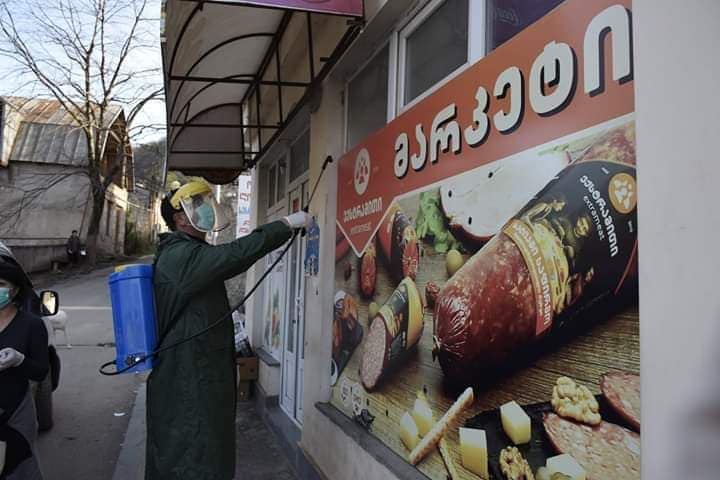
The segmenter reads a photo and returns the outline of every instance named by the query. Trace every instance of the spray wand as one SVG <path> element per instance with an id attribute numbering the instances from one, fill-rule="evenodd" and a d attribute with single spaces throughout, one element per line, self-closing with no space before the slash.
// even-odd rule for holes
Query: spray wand
<path id="1" fill-rule="evenodd" d="M 191 341 L 207 333 L 224 322 L 227 319 L 249 299 L 278 264 L 285 256 L 298 236 L 305 235 L 304 229 L 299 229 L 294 231 L 290 240 L 283 249 L 280 254 L 249 291 L 244 296 L 241 301 L 220 318 L 203 329 L 192 335 L 164 347 L 158 348 L 150 353 L 139 355 L 130 360 L 127 366 L 119 370 L 110 372 L 105 369 L 114 364 L 115 360 L 103 364 L 99 369 L 99 373 L 106 376 L 115 376 L 126 372 L 150 358 L 154 357 L 165 351 L 176 348 L 181 345 Z M 320 174 L 316 180 L 307 204 L 302 210 L 308 213 L 309 206 L 313 199 L 323 175 L 327 167 L 333 160 L 331 156 L 327 156 L 322 166 Z"/>

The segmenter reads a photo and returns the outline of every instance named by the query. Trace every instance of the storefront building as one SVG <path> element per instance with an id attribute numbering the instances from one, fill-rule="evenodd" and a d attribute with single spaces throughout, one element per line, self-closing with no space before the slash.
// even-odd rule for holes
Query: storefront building
<path id="1" fill-rule="evenodd" d="M 663 323 L 663 285 L 650 279 L 658 238 L 644 243 L 661 221 L 652 215 L 665 193 L 652 184 L 673 169 L 669 153 L 661 149 L 661 115 L 688 107 L 656 84 L 665 39 L 661 27 L 672 23 L 677 39 L 712 31 L 712 21 L 670 22 L 671 1 L 661 10 L 647 0 L 532 0 L 202 1 L 168 0 L 164 6 L 163 56 L 168 106 L 168 167 L 224 184 L 243 174 L 251 175 L 250 225 L 261 225 L 308 206 L 320 228 L 316 269 L 305 262 L 315 247 L 312 233 L 294 244 L 244 310 L 260 363 L 255 399 L 259 410 L 282 437 L 300 477 L 338 479 L 501 478 L 501 450 L 517 442 L 534 472 L 556 451 L 570 454 L 594 478 L 641 478 L 666 478 L 657 463 L 646 466 L 645 452 L 664 427 L 644 424 L 640 457 L 640 311 L 656 313 Z M 578 421 L 602 425 L 585 431 L 555 404 L 562 395 L 563 377 L 568 377 L 599 397 L 599 406 Z M 532 419 L 529 444 L 515 438 L 501 420 L 500 406 L 515 400 Z M 686 75 L 704 76 L 696 51 L 681 67 Z M 270 255 L 247 274 L 251 285 L 277 257 Z M 607 448 L 599 429 L 621 439 Z M 643 368 L 643 388 L 658 378 Z M 663 80 L 681 76 L 670 66 Z M 588 441 L 584 450 L 578 446 L 577 435 Z"/>

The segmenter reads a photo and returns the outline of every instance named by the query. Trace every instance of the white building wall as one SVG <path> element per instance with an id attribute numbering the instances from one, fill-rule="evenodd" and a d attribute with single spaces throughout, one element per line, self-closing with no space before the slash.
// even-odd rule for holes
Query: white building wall
<path id="1" fill-rule="evenodd" d="M 305 351 L 310 353 L 305 356 L 303 409 L 304 413 L 301 447 L 328 479 L 368 479 L 393 478 L 392 474 L 316 408 L 315 403 L 330 401 L 330 370 L 335 261 L 335 227 L 337 184 L 337 163 L 333 162 L 327 169 L 319 185 L 309 212 L 316 217 L 321 230 L 320 255 L 320 267 L 318 277 L 307 278 L 305 306 L 306 329 L 305 336 Z M 314 185 L 320 173 L 323 161 L 330 154 L 336 161 L 342 156 L 343 122 L 344 115 L 342 90 L 344 85 L 335 79 L 324 82 L 321 108 L 311 117 L 310 185 Z M 328 439 L 332 439 L 333 448 L 328 448 Z"/>
<path id="2" fill-rule="evenodd" d="M 313 354 L 306 355 L 304 382 L 304 416 L 301 447 L 328 479 L 386 479 L 395 478 L 393 474 L 318 410 L 314 407 L 317 402 L 328 402 L 330 398 L 330 372 L 335 264 L 335 225 L 337 198 L 337 163 L 333 162 L 326 170 L 310 208 L 310 213 L 316 217 L 321 229 L 320 256 L 321 262 L 318 276 L 307 280 L 305 310 L 306 326 L 306 340 L 305 351 Z M 336 161 L 343 155 L 344 119 L 343 90 L 344 84 L 343 79 L 331 78 L 324 83 L 322 100 L 319 110 L 311 117 L 310 185 L 314 185 L 326 156 L 331 155 Z M 365 3 L 366 14 L 372 19 L 386 1 L 369 1 Z M 328 448 L 328 439 L 332 439 L 333 448 Z"/>
<path id="3" fill-rule="evenodd" d="M 720 43 L 720 2 L 713 0 L 682 2 L 670 0 L 633 0 L 633 10 L 636 77 L 636 113 L 639 189 L 640 285 L 643 423 L 642 438 L 642 475 L 644 479 L 663 480 L 687 479 L 702 480 L 718 479 L 720 458 L 717 454 L 720 441 L 720 377 L 716 374 L 720 360 L 720 297 L 717 291 L 720 257 L 718 247 L 720 232 L 717 187 L 720 171 L 717 142 L 720 125 L 720 57 L 716 48 Z"/>
<path id="4" fill-rule="evenodd" d="M 92 206 L 90 201 L 88 177 L 77 168 L 51 164 L 22 162 L 13 161 L 7 168 L 0 168 L 0 207 L 7 217 L 0 226 L 0 238 L 13 249 L 24 267 L 29 271 L 49 269 L 54 261 L 66 262 L 65 244 L 73 229 L 78 230 L 82 241 L 86 241 L 88 225 Z M 106 197 L 113 202 L 110 214 L 110 232 L 106 236 L 107 210 L 103 213 L 98 240 L 99 252 L 106 255 L 118 255 L 124 253 L 125 213 L 127 209 L 127 191 L 111 184 Z M 14 215 L 24 194 L 27 202 L 21 211 Z M 45 190 L 38 194 L 28 193 L 36 189 Z"/>

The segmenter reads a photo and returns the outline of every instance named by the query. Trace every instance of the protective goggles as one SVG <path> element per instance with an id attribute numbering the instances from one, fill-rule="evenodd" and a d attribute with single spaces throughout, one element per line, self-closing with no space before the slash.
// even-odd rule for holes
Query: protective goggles
<path id="1" fill-rule="evenodd" d="M 223 211 L 217 203 L 211 189 L 207 184 L 200 182 L 190 182 L 178 189 L 171 199 L 171 205 L 176 210 L 182 208 L 193 227 L 199 231 L 207 233 L 220 231 L 226 228 L 230 223 Z"/>

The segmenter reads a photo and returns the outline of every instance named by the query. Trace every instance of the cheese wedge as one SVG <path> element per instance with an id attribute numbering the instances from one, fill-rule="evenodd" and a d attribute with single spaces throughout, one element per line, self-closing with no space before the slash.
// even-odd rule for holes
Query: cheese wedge
<path id="1" fill-rule="evenodd" d="M 477 429 L 460 427 L 459 430 L 461 459 L 464 467 L 484 479 L 489 479 L 488 466 L 487 443 L 485 431 Z"/>
<path id="2" fill-rule="evenodd" d="M 422 397 L 418 397 L 415 402 L 414 408 L 411 414 L 417 426 L 420 436 L 423 437 L 427 434 L 432 427 L 433 423 L 433 413 L 426 399 Z"/>
<path id="3" fill-rule="evenodd" d="M 586 472 L 571 455 L 567 454 L 552 457 L 547 459 L 547 469 L 550 476 L 556 473 L 561 473 L 570 477 L 571 480 L 586 480 Z"/>
<path id="4" fill-rule="evenodd" d="M 527 414 L 517 402 L 512 401 L 500 406 L 501 420 L 504 431 L 515 445 L 521 445 L 529 442 L 531 438 L 531 422 L 530 418 Z"/>
<path id="5" fill-rule="evenodd" d="M 407 412 L 405 412 L 400 421 L 400 438 L 401 440 L 408 450 L 413 450 L 419 441 L 418 428 L 411 415 Z"/>

